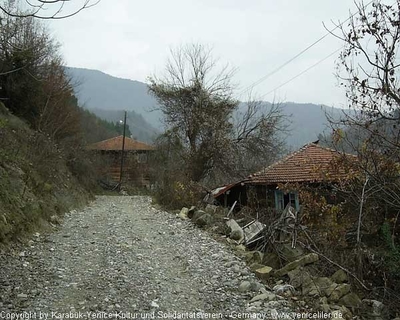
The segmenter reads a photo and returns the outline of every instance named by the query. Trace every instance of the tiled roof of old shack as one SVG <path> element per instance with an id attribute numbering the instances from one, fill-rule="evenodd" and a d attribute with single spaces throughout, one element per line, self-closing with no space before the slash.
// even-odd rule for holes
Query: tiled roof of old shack
<path id="1" fill-rule="evenodd" d="M 356 159 L 356 156 L 341 153 L 335 150 L 318 145 L 318 141 L 306 145 L 277 162 L 256 173 L 249 176 L 245 181 L 246 184 L 266 184 L 285 183 L 308 182 L 316 182 L 338 180 L 346 177 L 349 173 L 337 163 L 342 156 L 350 157 L 352 161 Z"/>

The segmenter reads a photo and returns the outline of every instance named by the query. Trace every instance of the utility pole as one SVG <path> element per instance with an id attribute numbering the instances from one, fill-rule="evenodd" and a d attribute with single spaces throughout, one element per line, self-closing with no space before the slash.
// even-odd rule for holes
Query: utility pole
<path id="1" fill-rule="evenodd" d="M 125 141 L 126 127 L 126 123 L 127 111 L 124 111 L 124 119 L 123 136 L 122 146 L 121 155 L 120 173 L 119 187 L 121 187 L 122 180 L 123 174 L 124 157 Z"/>

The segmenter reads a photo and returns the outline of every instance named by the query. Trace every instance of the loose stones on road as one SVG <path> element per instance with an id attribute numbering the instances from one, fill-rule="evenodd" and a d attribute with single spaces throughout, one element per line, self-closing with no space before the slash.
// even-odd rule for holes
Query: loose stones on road
<path id="1" fill-rule="evenodd" d="M 47 236 L 39 235 L 34 236 L 30 247 L 21 249 L 15 254 L 10 253 L 0 256 L 2 267 L 0 271 L 0 303 L 6 312 L 17 312 L 34 310 L 46 312 L 55 310 L 67 312 L 74 310 L 99 312 L 103 311 L 148 312 L 153 310 L 182 312 L 195 311 L 228 313 L 233 312 L 243 312 L 249 308 L 260 311 L 269 307 L 264 300 L 261 305 L 249 305 L 249 301 L 260 292 L 263 287 L 241 260 L 231 253 L 230 249 L 213 239 L 204 231 L 199 229 L 188 220 L 182 220 L 174 215 L 152 208 L 150 197 L 102 196 L 82 211 L 70 212 L 55 232 Z M 249 284 L 244 291 L 238 290 L 244 281 Z M 278 304 L 275 309 L 283 308 L 283 304 Z"/>

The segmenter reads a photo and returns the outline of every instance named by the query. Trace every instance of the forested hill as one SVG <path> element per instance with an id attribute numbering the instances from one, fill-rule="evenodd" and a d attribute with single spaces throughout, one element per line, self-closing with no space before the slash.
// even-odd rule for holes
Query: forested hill
<path id="1" fill-rule="evenodd" d="M 308 103 L 302 103 L 286 102 L 282 104 L 282 112 L 289 117 L 290 124 L 289 127 L 290 131 L 287 140 L 289 146 L 295 149 L 318 139 L 320 134 L 329 134 L 331 130 L 328 124 L 328 121 L 326 115 L 335 119 L 341 118 L 342 113 L 342 109 Z M 266 105 L 271 105 L 267 101 Z"/>
<path id="2" fill-rule="evenodd" d="M 134 138 L 146 142 L 151 142 L 160 131 L 155 129 L 159 127 L 159 123 L 160 113 L 152 111 L 156 105 L 156 100 L 147 93 L 147 85 L 141 82 L 118 78 L 109 75 L 97 70 L 93 70 L 67 67 L 67 73 L 72 77 L 75 88 L 75 93 L 78 98 L 79 105 L 91 111 L 101 118 L 113 122 L 123 119 L 123 110 L 128 110 L 127 122 Z"/>
<path id="3" fill-rule="evenodd" d="M 154 110 L 157 104 L 155 99 L 148 92 L 146 83 L 114 77 L 97 70 L 93 70 L 77 68 L 67 68 L 68 72 L 77 84 L 75 91 L 80 105 L 90 110 L 100 117 L 114 122 L 123 117 L 123 110 L 128 110 L 128 123 L 133 134 L 137 139 L 145 141 L 151 141 L 153 137 L 162 131 L 161 118 L 161 114 L 158 110 Z M 336 116 L 340 114 L 340 109 L 326 107 L 310 103 L 304 103 L 286 102 L 281 104 L 282 111 L 285 115 L 290 116 L 290 132 L 287 139 L 288 145 L 293 148 L 297 148 L 307 143 L 318 139 L 318 135 L 326 130 L 326 120 L 325 111 Z M 266 106 L 271 105 L 267 101 Z"/>

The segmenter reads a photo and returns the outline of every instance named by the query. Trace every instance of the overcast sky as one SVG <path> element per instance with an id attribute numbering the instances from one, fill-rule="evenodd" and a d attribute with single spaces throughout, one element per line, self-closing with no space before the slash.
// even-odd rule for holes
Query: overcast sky
<path id="1" fill-rule="evenodd" d="M 55 36 L 60 42 L 65 61 L 68 66 L 96 69 L 114 76 L 142 81 L 152 74 L 161 72 L 168 57 L 170 48 L 185 43 L 200 43 L 212 46 L 215 57 L 238 68 L 235 80 L 239 85 L 238 94 L 245 88 L 283 64 L 326 33 L 323 22 L 329 27 L 333 27 L 332 21 L 344 21 L 355 6 L 352 0 L 165 0 L 102 0 L 98 5 L 82 12 L 74 17 L 48 23 Z M 275 99 L 281 101 L 308 102 L 339 107 L 343 106 L 345 102 L 343 89 L 337 87 L 337 81 L 334 75 L 338 52 L 308 72 L 275 91 L 274 89 L 319 61 L 323 59 L 341 46 L 340 41 L 332 36 L 328 36 L 294 61 L 253 89 L 260 96 L 269 101 Z"/>

